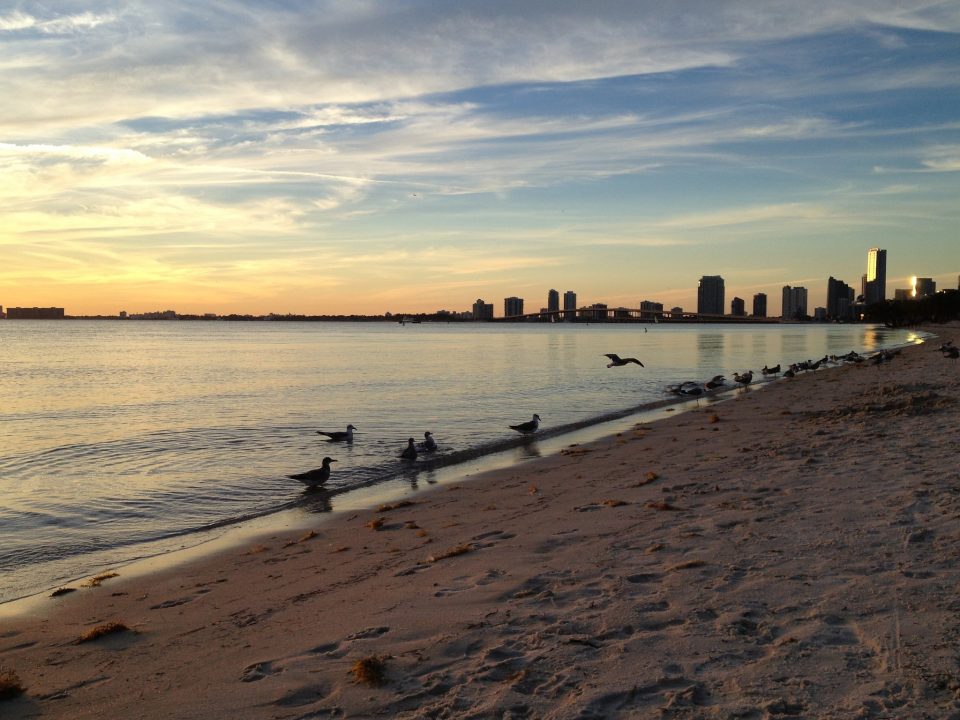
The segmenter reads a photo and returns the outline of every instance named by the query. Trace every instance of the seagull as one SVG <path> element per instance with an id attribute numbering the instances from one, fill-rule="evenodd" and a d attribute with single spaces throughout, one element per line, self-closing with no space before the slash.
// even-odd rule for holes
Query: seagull
<path id="1" fill-rule="evenodd" d="M 940 346 L 939 351 L 943 353 L 949 352 L 951 347 L 953 344 L 953 340 L 948 340 Z"/>
<path id="2" fill-rule="evenodd" d="M 432 452 L 437 450 L 437 445 L 436 441 L 432 438 L 432 434 L 429 430 L 424 433 L 424 441 L 419 444 L 419 449 L 425 452 Z"/>
<path id="3" fill-rule="evenodd" d="M 409 438 L 408 442 L 408 446 L 402 451 L 400 458 L 406 460 L 416 460 L 418 455 L 417 449 L 413 438 Z"/>
<path id="4" fill-rule="evenodd" d="M 348 423 L 346 431 L 334 431 L 330 432 L 324 431 L 315 431 L 319 434 L 327 436 L 328 439 L 332 441 L 345 441 L 349 443 L 353 443 L 353 431 L 358 428 Z"/>
<path id="5" fill-rule="evenodd" d="M 764 376 L 771 375 L 775 375 L 781 373 L 781 365 L 779 364 L 769 369 L 765 364 L 761 371 Z"/>
<path id="6" fill-rule="evenodd" d="M 523 434 L 530 434 L 534 433 L 538 430 L 541 417 L 537 414 L 533 414 L 532 420 L 516 425 L 510 425 L 509 427 Z"/>
<path id="7" fill-rule="evenodd" d="M 304 472 L 287 476 L 288 478 L 298 480 L 311 487 L 318 487 L 324 485 L 330 477 L 331 470 L 330 463 L 338 461 L 328 457 L 324 457 L 322 461 L 322 467 Z"/>
<path id="8" fill-rule="evenodd" d="M 739 385 L 745 388 L 749 384 L 751 383 L 753 378 L 753 373 L 751 369 L 742 374 L 734 373 L 734 381 Z"/>
<path id="9" fill-rule="evenodd" d="M 613 353 L 609 353 L 604 355 L 612 361 L 607 366 L 607 368 L 623 366 L 632 363 L 639 365 L 644 368 L 644 364 L 637 359 L 632 357 L 628 358 L 622 358 L 616 354 Z"/>
<path id="10" fill-rule="evenodd" d="M 707 390 L 713 390 L 724 387 L 725 383 L 725 379 L 723 375 L 717 375 L 710 380 L 705 383 L 704 386 Z"/>

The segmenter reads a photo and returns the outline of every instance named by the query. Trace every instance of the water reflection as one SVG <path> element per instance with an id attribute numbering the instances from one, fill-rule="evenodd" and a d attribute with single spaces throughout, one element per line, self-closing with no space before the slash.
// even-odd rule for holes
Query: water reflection
<path id="1" fill-rule="evenodd" d="M 535 438 L 531 438 L 526 440 L 515 448 L 515 457 L 519 460 L 538 458 L 542 456 L 541 450 Z"/>
<path id="2" fill-rule="evenodd" d="M 316 488 L 308 488 L 303 491 L 303 500 L 302 507 L 306 512 L 315 513 L 328 513 L 332 511 L 332 506 L 329 493 L 326 489 L 318 487 Z"/>

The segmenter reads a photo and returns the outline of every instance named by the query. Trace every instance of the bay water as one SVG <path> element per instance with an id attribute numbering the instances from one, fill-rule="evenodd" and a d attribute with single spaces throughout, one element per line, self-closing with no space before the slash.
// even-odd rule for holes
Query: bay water
<path id="1" fill-rule="evenodd" d="M 774 365 L 919 342 L 923 333 L 864 325 L 550 324 L 155 321 L 5 321 L 0 321 L 0 602 L 32 594 L 95 570 L 103 562 L 119 563 L 165 546 L 180 547 L 212 530 L 285 510 L 316 512 L 336 510 L 353 492 L 379 484 L 413 484 L 437 466 L 473 460 L 529 442 L 507 428 L 540 414 L 544 438 L 671 401 L 666 385 Z M 285 476 L 318 467 L 325 454 L 337 459 L 327 490 L 319 497 Z M 441 449 L 410 464 L 397 458 L 411 436 L 419 441 L 429 429 Z M 349 423 L 358 428 L 353 444 L 328 442 L 316 430 L 344 430 Z M 605 352 L 637 357 L 645 364 L 607 369 Z"/>

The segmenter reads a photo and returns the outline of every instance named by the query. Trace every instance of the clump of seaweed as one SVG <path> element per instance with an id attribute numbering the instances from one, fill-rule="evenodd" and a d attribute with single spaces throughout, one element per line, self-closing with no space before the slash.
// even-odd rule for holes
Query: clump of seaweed
<path id="1" fill-rule="evenodd" d="M 86 587 L 99 587 L 104 580 L 110 579 L 119 576 L 119 573 L 113 572 L 105 572 L 97 575 L 89 579 L 84 585 Z"/>
<path id="2" fill-rule="evenodd" d="M 714 413 L 708 418 L 709 422 L 714 424 L 720 422 L 720 416 Z"/>
<path id="3" fill-rule="evenodd" d="M 56 589 L 51 593 L 50 597 L 59 597 L 76 591 L 76 588 L 65 587 L 61 587 Z"/>
<path id="4" fill-rule="evenodd" d="M 355 682 L 377 687 L 383 685 L 386 680 L 386 658 L 382 656 L 369 656 L 357 660 L 352 667 L 351 671 L 354 677 Z"/>
<path id="5" fill-rule="evenodd" d="M 393 510 L 411 506 L 418 504 L 416 501 L 404 500 L 397 503 L 391 504 L 383 504 L 378 507 L 378 512 L 387 512 Z"/>
<path id="6" fill-rule="evenodd" d="M 25 689 L 18 675 L 12 670 L 0 668 L 0 700 L 12 699 L 24 693 Z"/>
<path id="7" fill-rule="evenodd" d="M 430 556 L 427 558 L 427 562 L 433 563 L 443 559 L 445 559 L 468 553 L 474 550 L 474 546 L 471 544 L 462 544 Z"/>
<path id="8" fill-rule="evenodd" d="M 679 563 L 668 568 L 668 571 L 673 571 L 696 568 L 706 565 L 705 561 L 697 559 L 695 560 L 691 560 Z"/>
<path id="9" fill-rule="evenodd" d="M 365 527 L 378 531 L 382 529 L 385 523 L 385 517 L 378 517 L 373 519 L 372 519 L 365 524 Z"/>
<path id="10" fill-rule="evenodd" d="M 645 504 L 646 508 L 664 511 L 679 511 L 681 508 L 664 501 L 652 501 Z"/>
<path id="11" fill-rule="evenodd" d="M 75 643 L 79 644 L 96 640 L 102 637 L 113 634 L 124 632 L 133 632 L 128 626 L 121 622 L 115 621 L 96 626 L 82 635 L 78 639 Z"/>
<path id="12" fill-rule="evenodd" d="M 602 501 L 602 504 L 611 507 L 617 507 L 626 505 L 630 504 L 626 501 L 615 499 L 606 499 Z"/>

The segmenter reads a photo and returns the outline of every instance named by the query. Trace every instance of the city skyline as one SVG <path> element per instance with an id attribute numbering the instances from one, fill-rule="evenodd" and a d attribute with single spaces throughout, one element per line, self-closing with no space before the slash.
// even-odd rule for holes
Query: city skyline
<path id="1" fill-rule="evenodd" d="M 79 2 L 21 2 L 0 11 L 0 88 L 6 103 L 0 119 L 0 294 L 10 306 L 66 306 L 75 314 L 106 315 L 175 306 L 183 313 L 365 313 L 468 310 L 474 297 L 525 297 L 535 311 L 551 288 L 576 288 L 579 296 L 617 308 L 646 299 L 693 310 L 699 276 L 723 276 L 727 297 L 768 296 L 767 315 L 778 317 L 783 286 L 808 287 L 810 308 L 825 306 L 828 277 L 841 277 L 859 292 L 868 248 L 885 248 L 886 298 L 923 276 L 943 288 L 955 287 L 960 268 L 956 228 L 960 226 L 960 5 L 908 0 L 837 3 L 723 2 L 474 2 L 344 3 L 308 0 L 284 7 L 242 1 L 146 4 L 111 0 L 91 10 Z"/>

